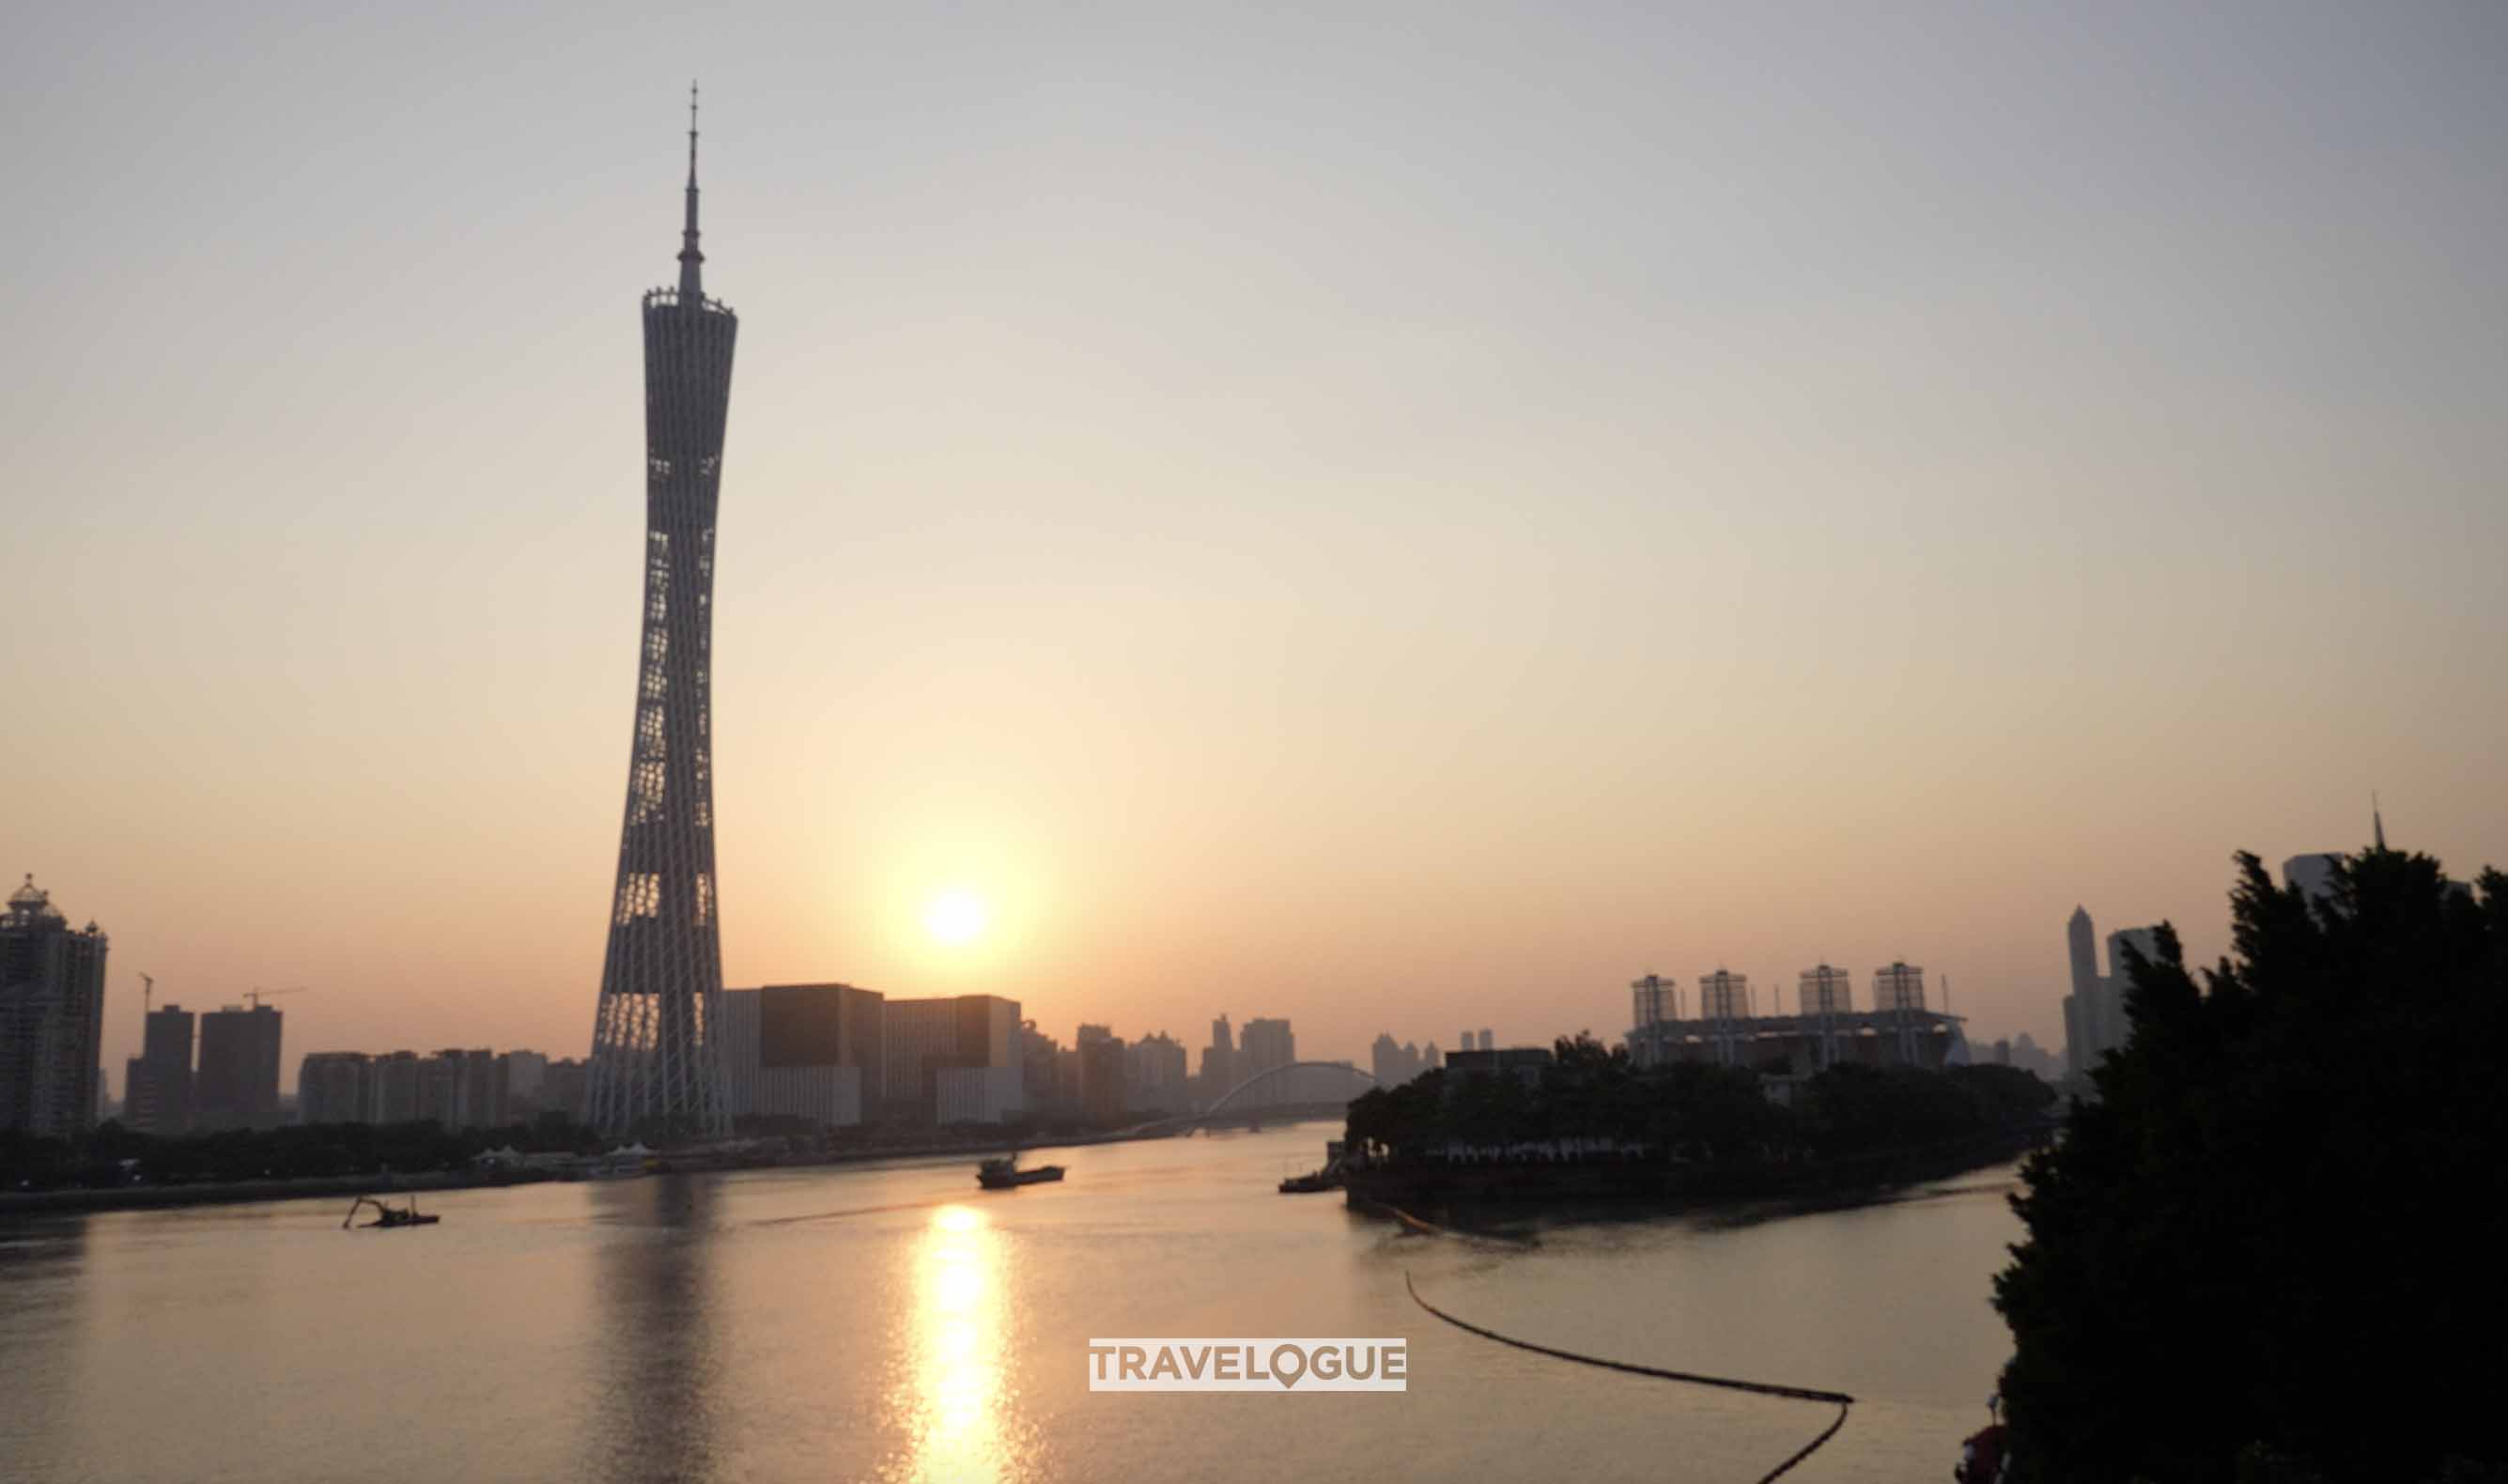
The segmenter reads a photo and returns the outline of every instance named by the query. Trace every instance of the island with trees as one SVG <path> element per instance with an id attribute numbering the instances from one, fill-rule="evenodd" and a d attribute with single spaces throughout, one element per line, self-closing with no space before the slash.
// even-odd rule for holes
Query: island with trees
<path id="1" fill-rule="evenodd" d="M 1684 1061 L 1650 1067 L 1637 1066 L 1625 1047 L 1607 1047 L 1582 1034 L 1558 1041 L 1549 1061 L 1525 1075 L 1436 1068 L 1395 1088 L 1372 1090 L 1349 1104 L 1345 1144 L 1348 1201 L 1411 1211 L 1487 1204 L 1557 1205 L 1595 1200 L 1684 1205 L 1704 1201 L 1767 1198 L 1836 1199 L 2010 1160 L 2047 1136 L 2055 1092 L 2032 1073 L 1995 1064 L 1936 1069 L 1841 1063 L 1786 1086 L 1784 1102 L 1769 1094 L 1777 1084 L 1750 1067 Z"/>

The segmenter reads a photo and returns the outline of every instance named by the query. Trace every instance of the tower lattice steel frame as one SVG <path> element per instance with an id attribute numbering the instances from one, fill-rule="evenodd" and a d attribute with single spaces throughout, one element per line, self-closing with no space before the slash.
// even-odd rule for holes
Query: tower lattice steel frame
<path id="1" fill-rule="evenodd" d="M 589 1073 L 588 1121 L 609 1133 L 646 1129 L 674 1137 L 718 1136 L 729 1132 L 716 1026 L 720 999 L 719 907 L 713 830 L 710 748 L 710 647 L 716 514 L 737 320 L 731 310 L 702 294 L 698 220 L 696 93 L 692 86 L 684 229 L 679 287 L 652 289 L 643 297 L 646 430 L 646 535 L 642 653 L 622 837 Z"/>

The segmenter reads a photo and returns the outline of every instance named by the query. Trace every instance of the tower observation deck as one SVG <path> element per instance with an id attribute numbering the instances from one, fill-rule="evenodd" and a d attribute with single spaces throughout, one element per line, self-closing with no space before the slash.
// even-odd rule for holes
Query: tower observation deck
<path id="1" fill-rule="evenodd" d="M 645 429 L 645 536 L 641 654 L 621 843 L 594 1031 L 588 1096 L 588 1121 L 608 1133 L 644 1132 L 677 1139 L 728 1133 L 715 1023 L 721 994 L 719 884 L 713 831 L 710 740 L 710 649 L 717 508 L 737 320 L 729 308 L 703 295 L 698 222 L 696 95 L 692 86 L 683 240 L 678 286 L 652 289 L 643 297 Z"/>

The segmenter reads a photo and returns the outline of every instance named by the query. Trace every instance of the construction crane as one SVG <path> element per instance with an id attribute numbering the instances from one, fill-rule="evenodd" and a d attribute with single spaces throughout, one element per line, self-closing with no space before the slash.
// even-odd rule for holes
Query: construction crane
<path id="1" fill-rule="evenodd" d="M 258 988 L 245 992 L 243 998 L 251 1002 L 255 1009 L 261 1008 L 261 1000 L 278 995 L 308 992 L 308 986 L 296 986 L 275 990 L 265 991 Z"/>

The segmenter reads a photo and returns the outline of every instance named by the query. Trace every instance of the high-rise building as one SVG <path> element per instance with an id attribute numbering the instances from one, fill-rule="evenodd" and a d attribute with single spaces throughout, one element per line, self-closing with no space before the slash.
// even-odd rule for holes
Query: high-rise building
<path id="1" fill-rule="evenodd" d="M 589 1093 L 589 1062 L 578 1057 L 550 1060 L 543 1076 L 540 1100 L 543 1111 L 553 1111 L 578 1122 L 586 1118 Z"/>
<path id="2" fill-rule="evenodd" d="M 2131 970 L 2124 951 L 2128 946 L 2145 958 L 2156 960 L 2159 951 L 2158 928 L 2144 927 L 2112 933 L 2107 937 L 2108 974 L 2099 977 L 2095 952 L 2084 952 L 2091 929 L 2087 912 L 2078 909 L 2069 925 L 2068 941 L 2075 990 L 2063 1002 L 2066 1031 L 2065 1067 L 2070 1074 L 2088 1074 L 2108 1053 L 2122 1046 L 2131 1034 L 2125 1006 L 2131 983 Z"/>
<path id="3" fill-rule="evenodd" d="M 852 1127 L 880 1106 L 884 1057 L 884 1006 L 881 994 L 838 983 L 726 991 L 722 997 L 721 1045 L 729 1115 L 798 1117 L 826 1127 Z"/>
<path id="4" fill-rule="evenodd" d="M 1371 1045 L 1371 1074 L 1380 1086 L 1390 1088 L 1406 1083 L 1419 1075 L 1432 1063 L 1414 1043 L 1395 1043 L 1388 1031 L 1379 1035 Z"/>
<path id="5" fill-rule="evenodd" d="M 620 853 L 593 1041 L 590 1122 L 613 1133 L 644 1125 L 664 1135 L 722 1135 L 730 1126 L 721 1094 L 719 1051 L 708 1024 L 721 989 L 710 746 L 711 601 L 716 562 L 715 529 L 737 320 L 730 309 L 703 295 L 699 242 L 695 100 L 692 89 L 684 228 L 678 288 L 656 288 L 644 295 L 646 529 L 640 672 Z"/>
<path id="6" fill-rule="evenodd" d="M 492 1050 L 475 1049 L 461 1053 L 461 1089 L 458 1113 L 461 1127 L 499 1127 L 505 1124 L 501 1061 Z"/>
<path id="7" fill-rule="evenodd" d="M 378 1124 L 403 1124 L 417 1121 L 421 1116 L 424 1089 L 423 1063 L 415 1052 L 404 1050 L 377 1056 L 369 1068 L 370 1118 Z"/>
<path id="8" fill-rule="evenodd" d="M 193 1062 L 196 1016 L 171 1002 L 146 1014 L 142 1055 L 127 1062 L 123 1122 L 133 1131 L 160 1136 L 179 1134 L 189 1130 L 193 1097 Z"/>
<path id="9" fill-rule="evenodd" d="M 995 996 L 975 994 L 942 998 L 886 1001 L 881 1013 L 881 1105 L 892 1120 L 928 1124 L 941 1120 L 944 1072 L 985 1072 L 988 1077 L 948 1077 L 950 1109 L 960 1121 L 996 1122 L 1022 1107 L 1022 1083 L 1015 1036 L 1020 1024 L 1018 1002 Z"/>
<path id="10" fill-rule="evenodd" d="M 461 1095 L 461 1051 L 448 1048 L 423 1059 L 418 1064 L 418 1117 L 450 1129 L 461 1127 L 460 1106 Z"/>
<path id="11" fill-rule="evenodd" d="M 528 1122 L 542 1112 L 541 1092 L 549 1059 L 544 1054 L 525 1049 L 516 1049 L 504 1053 L 498 1057 L 502 1098 L 506 1122 Z"/>
<path id="12" fill-rule="evenodd" d="M 75 932 L 28 874 L 0 916 L 0 1130 L 67 1138 L 93 1128 L 99 1102 L 100 1050 L 107 937 L 92 921 Z"/>
<path id="13" fill-rule="evenodd" d="M 195 1080 L 194 1128 L 204 1130 L 273 1127 L 278 1121 L 283 1016 L 264 1003 L 249 1008 L 228 1007 L 203 1015 L 200 1020 L 199 1063 Z"/>
<path id="14" fill-rule="evenodd" d="M 1084 1026 L 1078 1045 L 1080 1109 L 1084 1117 L 1101 1125 L 1115 1122 L 1125 1109 L 1126 1074 L 1125 1043 L 1101 1026 Z M 1085 1033 L 1092 1030 L 1099 1033 L 1092 1036 Z"/>
<path id="15" fill-rule="evenodd" d="M 2062 1002 L 2066 1030 L 2065 1064 L 2069 1074 L 2086 1074 L 2104 1050 L 2099 1032 L 2106 987 L 2099 971 L 2095 928 L 2085 907 L 2078 905 L 2066 927 L 2071 991 Z"/>
<path id="16" fill-rule="evenodd" d="M 1249 1080 L 1297 1061 L 1295 1038 L 1289 1020 L 1257 1018 L 1248 1020 L 1239 1032 L 1237 1053 L 1233 1059 L 1231 1088 L 1244 1085 Z M 1238 1097 L 1233 1107 L 1254 1107 L 1286 1100 L 1285 1078 L 1270 1077 Z M 1231 1089 L 1223 1087 L 1210 1096 L 1225 1095 Z"/>
<path id="17" fill-rule="evenodd" d="M 436 1121 L 447 1129 L 497 1127 L 506 1123 L 501 1059 L 489 1049 L 445 1049 L 418 1063 L 418 1118 Z"/>
<path id="18" fill-rule="evenodd" d="M 1181 1113 L 1191 1105 L 1187 1072 L 1189 1058 L 1185 1046 L 1162 1031 L 1137 1039 L 1127 1050 L 1130 1088 L 1127 1106 Z"/>
<path id="19" fill-rule="evenodd" d="M 2078 906 L 2068 922 L 2067 933 L 2069 963 L 2073 993 L 2081 994 L 2097 984 L 2100 979 L 2094 924 L 2084 906 Z"/>
<path id="20" fill-rule="evenodd" d="M 1289 1064 L 1297 1059 L 1294 1031 L 1288 1019 L 1257 1019 L 1248 1021 L 1241 1034 L 1241 1055 L 1237 1068 L 1241 1078 Z"/>
<path id="21" fill-rule="evenodd" d="M 1078 1111 L 1077 1082 L 1064 1074 L 1066 1051 L 1052 1038 L 1039 1031 L 1033 1020 L 1022 1020 L 1018 1042 L 1024 1110 L 1041 1118 L 1069 1118 Z"/>
<path id="22" fill-rule="evenodd" d="M 1196 1092 L 1198 1100 L 1205 1105 L 1227 1094 L 1240 1079 L 1237 1057 L 1229 1017 L 1223 1014 L 1211 1021 L 1211 1043 L 1203 1050 Z"/>
<path id="23" fill-rule="evenodd" d="M 371 1121 L 373 1058 L 365 1054 L 352 1052 L 307 1053 L 300 1063 L 298 1086 L 299 1122 L 308 1125 L 364 1123 Z"/>

